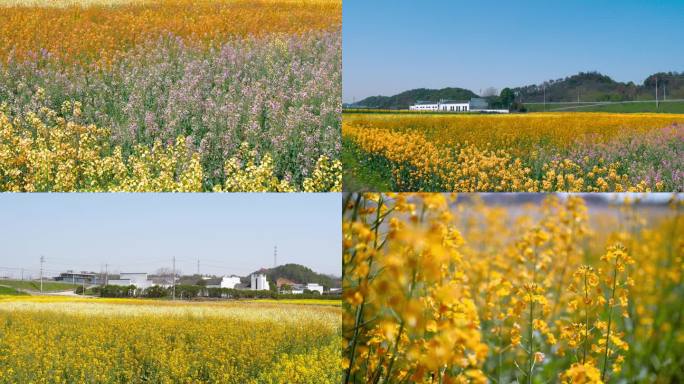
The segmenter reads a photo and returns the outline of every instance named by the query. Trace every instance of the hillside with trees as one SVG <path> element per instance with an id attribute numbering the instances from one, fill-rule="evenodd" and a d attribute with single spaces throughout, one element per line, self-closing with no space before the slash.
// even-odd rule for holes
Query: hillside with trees
<path id="1" fill-rule="evenodd" d="M 307 267 L 297 264 L 285 264 L 269 269 L 263 269 L 259 271 L 255 271 L 255 273 L 262 273 L 266 274 L 268 281 L 274 283 L 279 278 L 284 278 L 299 283 L 317 283 L 328 289 L 332 287 L 341 287 L 341 279 L 337 277 L 317 273 Z"/>
<path id="2" fill-rule="evenodd" d="M 410 90 L 391 96 L 374 96 L 366 98 L 358 102 L 351 106 L 357 108 L 399 109 L 408 109 L 409 106 L 414 104 L 418 101 L 432 101 L 437 102 L 441 100 L 469 100 L 477 95 L 468 89 L 450 87 L 436 90 L 423 88 Z"/>
<path id="3" fill-rule="evenodd" d="M 544 92 L 546 92 L 546 102 L 581 102 L 626 101 L 651 100 L 655 99 L 655 87 L 657 78 L 659 98 L 678 99 L 684 98 L 684 73 L 672 72 L 663 72 L 654 74 L 647 77 L 642 84 L 618 82 L 608 76 L 595 72 L 580 72 L 579 74 L 559 79 L 545 81 L 545 83 L 513 88 L 517 100 L 523 102 L 544 102 Z"/>
<path id="4" fill-rule="evenodd" d="M 620 82 L 598 72 L 581 72 L 577 74 L 563 78 L 549 80 L 542 83 L 512 88 L 504 88 L 497 97 L 495 88 L 489 88 L 483 92 L 482 96 L 488 100 L 491 108 L 511 108 L 518 111 L 519 103 L 562 102 L 573 103 L 578 101 L 585 102 L 612 102 L 650 100 L 655 100 L 656 78 L 658 83 L 658 99 L 684 99 L 684 72 L 661 72 L 650 75 L 640 85 L 633 82 Z M 391 96 L 374 96 L 366 98 L 356 103 L 344 106 L 352 108 L 405 109 L 419 101 L 464 100 L 479 96 L 469 90 L 460 88 L 427 89 L 423 88 L 410 90 Z"/>

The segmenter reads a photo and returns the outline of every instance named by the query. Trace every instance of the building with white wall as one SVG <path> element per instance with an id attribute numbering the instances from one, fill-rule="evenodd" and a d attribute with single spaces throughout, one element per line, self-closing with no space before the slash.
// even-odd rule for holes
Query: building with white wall
<path id="1" fill-rule="evenodd" d="M 420 111 L 458 112 L 465 112 L 486 110 L 488 106 L 487 100 L 480 98 L 472 98 L 469 100 L 463 100 L 459 101 L 455 100 L 440 100 L 440 102 L 425 102 L 419 101 L 415 104 L 409 107 L 409 110 Z"/>
<path id="2" fill-rule="evenodd" d="M 470 105 L 468 101 L 448 101 L 446 102 L 440 103 L 439 107 L 439 111 L 446 112 L 466 112 L 470 110 Z"/>
<path id="3" fill-rule="evenodd" d="M 323 286 L 319 284 L 315 283 L 309 283 L 307 284 L 306 285 L 306 289 L 310 291 L 316 291 L 320 293 L 321 294 L 323 294 Z"/>
<path id="4" fill-rule="evenodd" d="M 132 285 L 140 289 L 146 289 L 154 285 L 153 281 L 148 279 L 147 273 L 120 273 L 119 279 L 109 279 L 108 282 L 109 285 L 124 286 L 128 286 Z"/>
<path id="5" fill-rule="evenodd" d="M 305 284 L 294 284 L 289 292 L 289 293 L 294 294 L 304 294 L 306 290 L 313 292 L 317 292 L 321 294 L 323 294 L 324 289 L 322 285 L 315 283 L 309 283 Z"/>
<path id="6" fill-rule="evenodd" d="M 223 276 L 222 278 L 214 280 L 212 279 L 207 280 L 206 288 L 222 288 L 235 289 L 236 285 L 240 284 L 240 277 L 233 275 L 229 276 Z"/>
<path id="7" fill-rule="evenodd" d="M 73 271 L 69 270 L 70 271 L 60 273 L 60 275 L 54 279 L 57 281 L 62 281 L 67 283 L 78 284 L 99 284 L 100 282 L 97 276 L 94 272 L 83 272 L 77 273 Z"/>
<path id="8" fill-rule="evenodd" d="M 440 103 L 418 101 L 417 103 L 409 107 L 409 110 L 420 111 L 438 111 L 439 109 Z"/>
<path id="9" fill-rule="evenodd" d="M 268 290 L 270 289 L 270 285 L 265 274 L 252 274 L 251 276 L 251 280 L 250 289 L 253 290 Z"/>

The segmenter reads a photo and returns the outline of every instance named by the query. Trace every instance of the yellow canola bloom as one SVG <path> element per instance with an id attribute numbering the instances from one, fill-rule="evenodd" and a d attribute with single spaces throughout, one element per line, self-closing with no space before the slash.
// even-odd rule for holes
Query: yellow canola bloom
<path id="1" fill-rule="evenodd" d="M 482 147 L 489 145 L 493 148 L 506 149 L 513 156 L 518 157 L 527 153 L 537 145 L 541 144 L 545 146 L 562 149 L 572 146 L 578 139 L 596 142 L 604 142 L 630 132 L 642 133 L 668 126 L 674 123 L 684 123 L 684 114 L 640 113 L 630 114 L 608 113 L 587 113 L 568 112 L 564 113 L 538 113 L 499 115 L 465 114 L 452 115 L 375 114 L 371 113 L 359 114 L 344 114 L 344 122 L 351 126 L 389 129 L 401 132 L 420 132 L 430 141 L 444 145 L 463 145 L 467 143 Z"/>
<path id="2" fill-rule="evenodd" d="M 678 323 L 684 268 L 684 240 L 680 236 L 684 203 L 674 196 L 670 208 L 637 206 L 629 201 L 603 206 L 589 206 L 581 195 L 549 195 L 542 203 L 489 205 L 470 195 L 459 204 L 454 194 L 416 193 L 363 193 L 346 198 L 343 216 L 343 335 L 345 339 L 342 366 L 349 383 L 373 382 L 375 376 L 386 382 L 485 382 L 495 377 L 499 382 L 538 382 L 587 383 L 616 382 L 640 375 L 653 382 L 671 382 L 678 369 L 675 363 L 666 370 L 648 370 L 642 362 L 653 355 L 675 361 L 681 354 L 684 340 L 682 326 Z M 667 340 L 669 344 L 654 341 Z"/>
<path id="3" fill-rule="evenodd" d="M 0 108 L 0 191 L 89 191 L 123 191 L 136 192 L 159 191 L 196 192 L 204 190 L 202 169 L 199 154 L 190 150 L 186 144 L 186 138 L 180 135 L 173 144 L 165 146 L 158 140 L 150 147 L 138 144 L 134 146 L 131 155 L 124 157 L 122 147 L 110 145 L 110 133 L 107 129 L 77 123 L 81 105 L 77 102 L 72 105 L 66 102 L 62 109 L 62 113 L 72 113 L 69 121 L 48 108 L 43 108 L 37 113 L 29 112 L 21 119 L 10 120 L 9 116 Z M 257 153 L 244 142 L 237 157 L 226 160 L 226 177 L 225 186 L 216 186 L 215 191 L 277 191 L 290 192 L 301 188 L 275 176 L 272 158 L 267 154 L 257 163 Z M 304 180 L 303 189 L 308 192 L 341 190 L 341 163 L 337 160 L 331 161 L 323 155 L 317 163 L 312 176 Z"/>
<path id="4" fill-rule="evenodd" d="M 417 131 L 405 131 L 353 125 L 344 121 L 343 126 L 343 137 L 351 141 L 362 151 L 374 157 L 386 160 L 393 182 L 399 191 L 453 191 L 457 192 L 548 191 L 591 191 L 595 192 L 616 191 L 647 191 L 648 187 L 645 181 L 632 186 L 626 175 L 619 175 L 616 170 L 620 164 L 614 163 L 594 167 L 593 171 L 587 174 L 575 163 L 570 160 L 553 161 L 542 166 L 543 175 L 541 180 L 534 179 L 530 168 L 524 167 L 520 159 L 516 158 L 505 149 L 494 149 L 488 145 L 482 149 L 473 144 L 459 144 L 455 143 L 444 145 L 438 142 L 433 142 Z"/>
<path id="5" fill-rule="evenodd" d="M 0 300 L 0 349 L 3 353 L 0 359 L 0 383 L 31 383 L 122 382 L 194 383 L 201 382 L 226 383 L 290 383 L 293 377 L 302 383 L 337 383 L 339 379 L 340 308 L 331 307 L 254 303 L 187 303 L 141 300 L 109 300 L 42 297 L 38 299 Z"/>
<path id="6" fill-rule="evenodd" d="M 69 63 L 76 62 L 111 65 L 128 50 L 148 40 L 171 34 L 183 38 L 188 45 L 197 44 L 208 47 L 216 43 L 253 36 L 257 37 L 274 34 L 304 34 L 308 32 L 334 30 L 341 27 L 341 0 L 288 0 L 282 1 L 254 0 L 128 0 L 89 0 L 85 2 L 69 0 L 32 0 L 28 2 L 13 0 L 1 0 L 0 5 L 0 62 L 4 62 L 11 56 L 21 60 L 30 58 L 43 50 L 49 52 L 51 58 Z"/>

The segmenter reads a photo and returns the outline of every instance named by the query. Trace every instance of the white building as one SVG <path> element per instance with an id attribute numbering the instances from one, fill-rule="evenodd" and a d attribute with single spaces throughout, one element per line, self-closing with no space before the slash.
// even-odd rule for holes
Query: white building
<path id="1" fill-rule="evenodd" d="M 119 275 L 119 279 L 112 279 L 108 280 L 108 285 L 124 286 L 128 286 L 132 285 L 140 289 L 146 289 L 154 285 L 152 280 L 148 279 L 147 273 L 122 273 Z"/>
<path id="2" fill-rule="evenodd" d="M 409 107 L 409 110 L 422 111 L 438 111 L 439 109 L 440 104 L 438 103 L 431 103 L 418 101 L 416 104 Z"/>
<path id="3" fill-rule="evenodd" d="M 323 286 L 319 284 L 315 283 L 309 283 L 306 285 L 306 289 L 307 289 L 310 291 L 316 291 L 320 293 L 321 294 L 323 294 Z"/>
<path id="4" fill-rule="evenodd" d="M 318 292 L 323 295 L 323 289 L 324 289 L 322 285 L 315 283 L 309 283 L 307 284 L 295 284 L 292 288 L 290 292 L 292 294 L 304 294 L 305 290 Z"/>
<path id="5" fill-rule="evenodd" d="M 486 100 L 481 98 L 471 98 L 470 100 L 464 101 L 442 100 L 438 103 L 432 102 L 425 102 L 419 101 L 414 105 L 410 106 L 408 110 L 423 111 L 457 112 L 483 111 L 487 110 L 488 104 Z"/>
<path id="6" fill-rule="evenodd" d="M 212 282 L 210 283 L 208 282 L 206 286 L 208 288 L 222 288 L 235 289 L 236 285 L 240 284 L 240 277 L 233 275 L 229 276 L 223 276 L 219 281 L 207 280 Z"/>
<path id="7" fill-rule="evenodd" d="M 268 282 L 265 274 L 252 274 L 251 277 L 251 282 L 250 289 L 253 290 L 269 290 L 270 286 L 269 282 Z"/>

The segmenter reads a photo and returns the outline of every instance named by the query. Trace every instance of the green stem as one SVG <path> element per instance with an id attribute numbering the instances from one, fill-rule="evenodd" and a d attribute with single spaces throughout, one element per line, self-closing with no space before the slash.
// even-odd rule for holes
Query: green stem
<path id="1" fill-rule="evenodd" d="M 529 339 L 528 354 L 528 365 L 527 380 L 528 384 L 532 383 L 533 372 L 534 362 L 534 342 L 533 338 L 534 328 L 533 322 L 534 316 L 534 292 L 531 292 L 530 308 L 529 317 L 529 328 L 528 335 Z M 537 271 L 536 269 L 538 258 L 536 246 L 535 245 L 533 255 L 534 253 L 533 264 L 533 281 L 531 286 L 533 289 L 536 288 L 536 283 Z"/>
<path id="2" fill-rule="evenodd" d="M 616 257 L 614 270 L 613 277 L 613 283 L 612 287 L 611 298 L 608 303 L 609 307 L 608 314 L 608 321 L 606 337 L 604 357 L 604 361 L 602 369 L 601 380 L 605 381 L 606 370 L 607 370 L 609 355 L 608 357 L 610 337 L 612 318 L 612 313 L 616 287 L 617 283 L 617 270 L 618 258 Z"/>
<path id="3" fill-rule="evenodd" d="M 589 317 L 588 313 L 589 309 L 587 305 L 586 305 L 588 297 L 587 280 L 587 271 L 585 271 L 584 276 L 584 280 L 585 302 L 585 327 L 584 348 L 583 355 L 582 364 L 585 364 L 586 360 L 587 351 L 588 343 L 589 321 Z"/>

